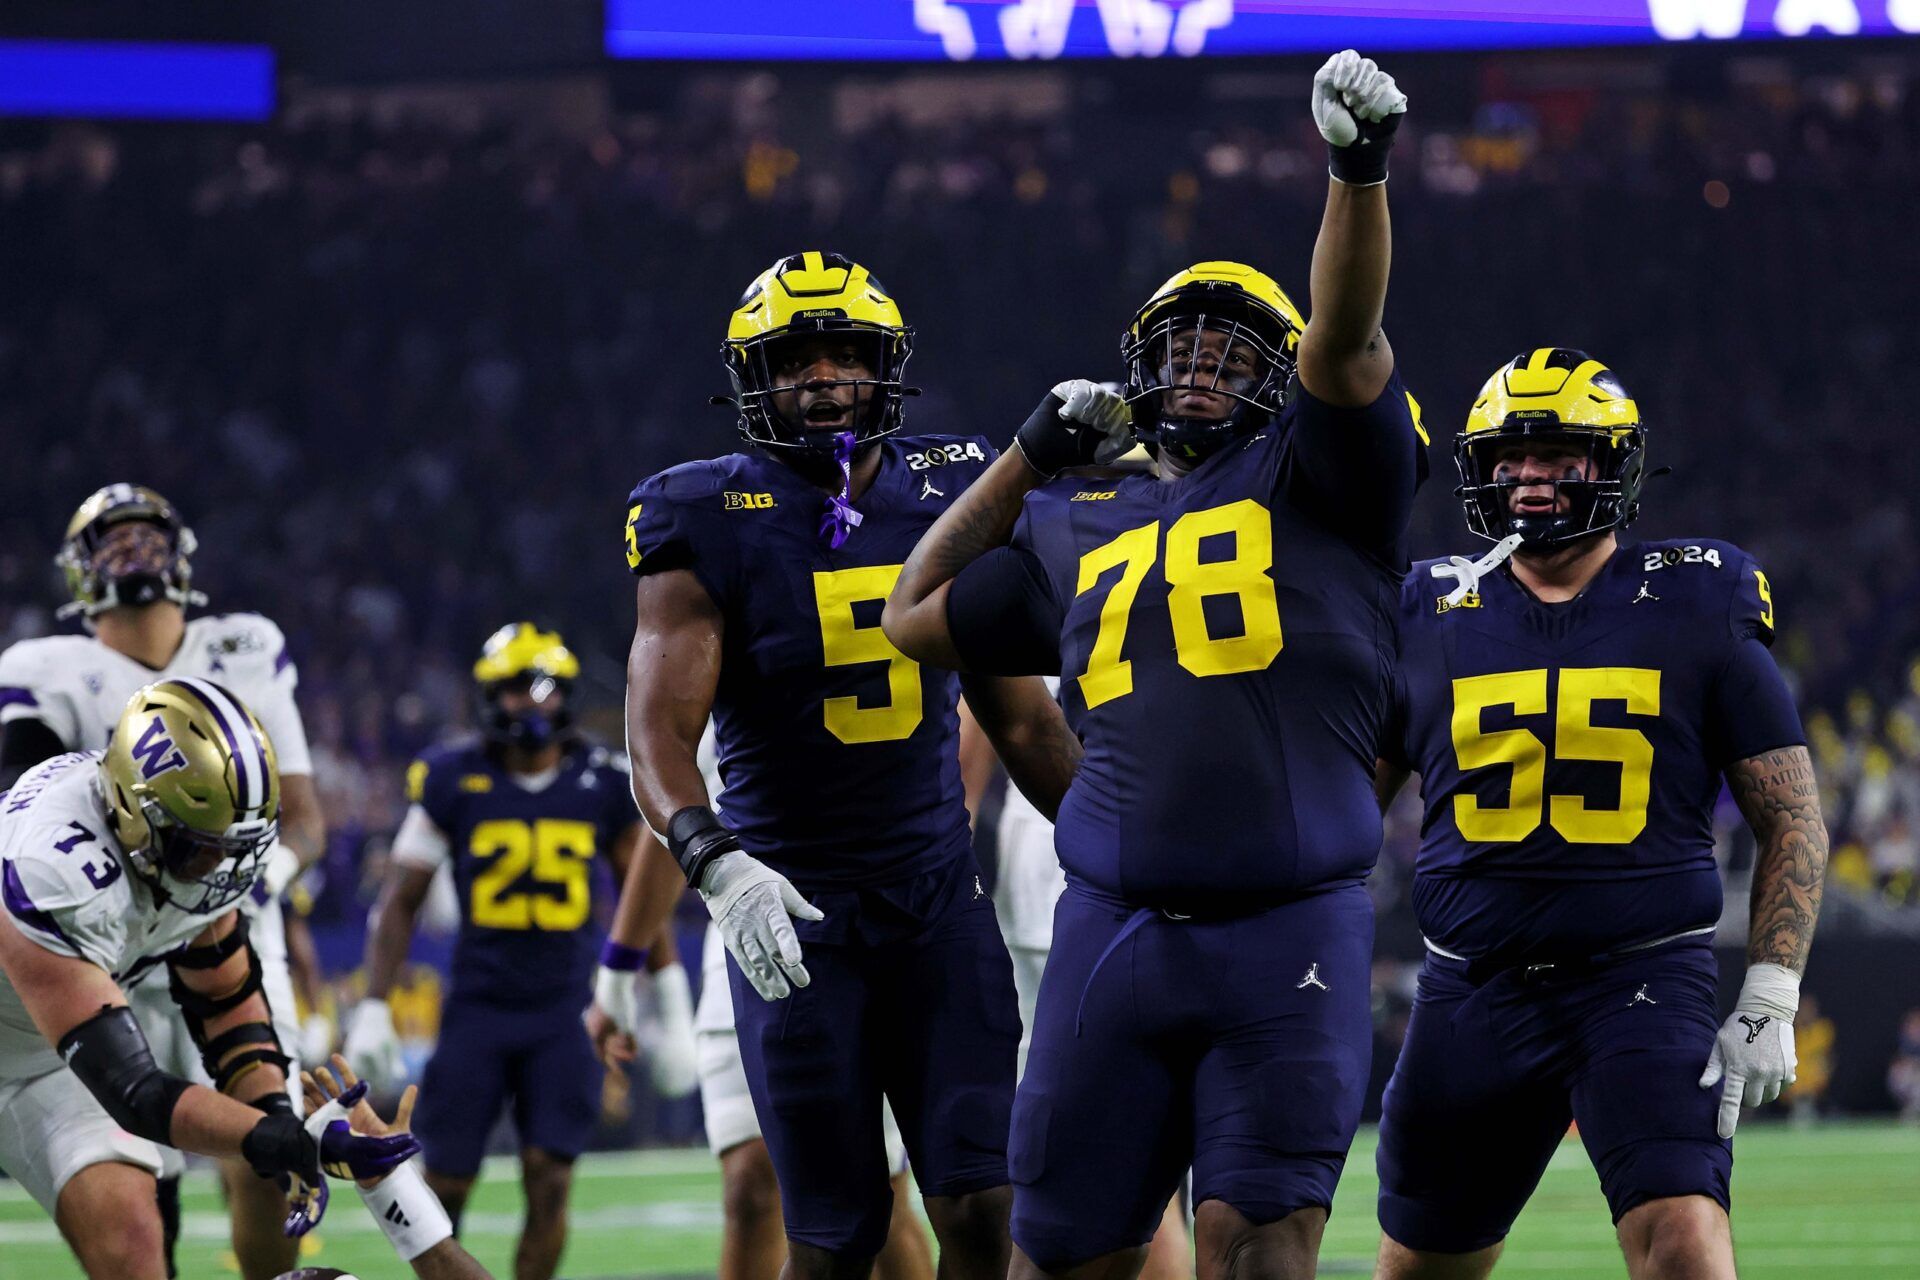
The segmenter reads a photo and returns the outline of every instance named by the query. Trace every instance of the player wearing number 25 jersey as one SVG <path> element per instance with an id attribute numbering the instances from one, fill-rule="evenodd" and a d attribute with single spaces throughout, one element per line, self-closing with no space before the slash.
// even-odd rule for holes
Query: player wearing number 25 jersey
<path id="1" fill-rule="evenodd" d="M 637 797 L 712 913 L 727 950 L 739 1046 L 755 1108 L 780 1187 L 793 1267 L 803 1276 L 863 1269 L 886 1241 L 891 1200 L 880 1100 L 890 1100 L 949 1273 L 983 1277 L 1004 1267 L 1005 1146 L 1019 1028 L 1010 964 L 973 859 L 958 762 L 957 680 L 902 657 L 880 630 L 881 609 L 906 557 L 923 533 L 995 456 L 984 439 L 898 435 L 911 335 L 894 303 L 862 265 L 811 251 L 784 259 L 755 280 L 733 314 L 726 351 L 750 452 L 680 465 L 642 482 L 630 496 L 626 557 L 639 582 L 627 713 Z M 724 825 L 715 815 L 695 757 L 711 709 L 724 791 Z"/>
<path id="2" fill-rule="evenodd" d="M 1462 1275 L 1460 1254 L 1476 1254 L 1487 1269 L 1572 1118 L 1597 1168 L 1633 1274 L 1733 1274 L 1727 1226 L 1732 1124 L 1700 1077 L 1716 1047 L 1716 967 L 1709 943 L 1723 904 L 1711 821 L 1724 772 L 1762 841 L 1759 902 L 1790 841 L 1810 842 L 1819 812 L 1797 833 L 1775 822 L 1759 792 L 1780 790 L 1785 814 L 1805 755 L 1798 716 L 1769 652 L 1774 612 L 1767 577 L 1738 547 L 1701 538 L 1621 546 L 1616 535 L 1637 513 L 1646 435 L 1637 407 L 1612 372 L 1579 351 L 1543 348 L 1519 356 L 1488 380 L 1457 449 L 1470 528 L 1500 544 L 1487 557 L 1416 564 L 1401 591 L 1396 722 L 1383 749 L 1383 790 L 1390 795 L 1409 770 L 1420 774 L 1424 816 L 1413 898 L 1428 948 L 1410 1028 L 1386 1096 L 1379 1157 L 1383 1276 Z M 1758 967 L 1763 1001 L 1803 962 L 1810 909 L 1789 955 Z M 1792 1021 L 1792 1008 L 1743 1008 L 1755 1022 Z M 1743 1044 L 1727 1070 L 1758 1080 Z"/>

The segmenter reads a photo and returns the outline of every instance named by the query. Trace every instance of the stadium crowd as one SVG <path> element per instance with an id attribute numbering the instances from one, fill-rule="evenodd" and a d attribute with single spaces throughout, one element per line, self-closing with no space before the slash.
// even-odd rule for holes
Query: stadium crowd
<path id="1" fill-rule="evenodd" d="M 0 477 L 0 641 L 47 632 L 59 597 L 49 561 L 72 505 L 105 480 L 138 479 L 180 502 L 200 536 L 199 579 L 218 607 L 260 609 L 290 633 L 332 838 L 320 916 L 353 919 L 401 808 L 401 772 L 410 753 L 468 715 L 468 667 L 480 639 L 504 620 L 532 615 L 561 626 L 587 663 L 582 691 L 605 710 L 616 703 L 630 613 L 617 527 L 632 480 L 674 461 L 730 448 L 731 416 L 705 402 L 725 385 L 714 353 L 738 288 L 781 252 L 824 244 L 873 263 L 919 329 L 911 417 L 920 430 L 982 430 L 1003 440 L 1056 378 L 1117 373 L 1116 337 L 1139 297 L 1177 265 L 1217 256 L 1268 263 L 1296 295 L 1318 217 L 1320 145 L 1310 124 L 1266 105 L 1257 71 L 1238 71 L 1186 112 L 1146 114 L 1069 79 L 1060 104 L 1039 116 L 971 107 L 798 112 L 766 74 L 704 81 L 667 109 L 610 113 L 594 127 L 297 105 L 272 126 L 15 126 L 0 146 L 0 432 L 13 458 Z M 1908 351 L 1920 252 L 1904 199 L 1920 161 L 1920 56 L 1883 54 L 1854 66 L 1790 80 L 1729 60 L 1698 93 L 1529 76 L 1527 64 L 1489 60 L 1477 100 L 1425 108 L 1401 145 L 1393 189 L 1398 256 L 1389 327 L 1436 440 L 1415 554 L 1463 549 L 1447 445 L 1482 377 L 1515 351 L 1547 340 L 1591 349 L 1624 375 L 1652 424 L 1652 460 L 1675 471 L 1649 488 L 1645 536 L 1700 532 L 1741 542 L 1768 567 L 1782 615 L 1780 651 L 1805 703 L 1835 835 L 1834 881 L 1911 903 L 1920 859 L 1920 562 L 1911 496 L 1920 479 L 1907 421 L 1920 381 Z M 1404 825 L 1387 869 L 1412 858 Z"/>

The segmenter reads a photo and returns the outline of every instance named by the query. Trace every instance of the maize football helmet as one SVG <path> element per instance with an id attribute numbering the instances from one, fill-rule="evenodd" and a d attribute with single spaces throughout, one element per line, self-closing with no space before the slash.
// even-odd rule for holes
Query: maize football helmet
<path id="1" fill-rule="evenodd" d="M 1168 451 L 1189 462 L 1198 460 L 1278 419 L 1297 360 L 1297 345 L 1306 323 L 1297 307 L 1270 277 L 1243 264 L 1218 261 L 1199 263 L 1170 277 L 1137 312 L 1121 339 L 1127 370 L 1126 398 L 1131 405 L 1137 437 L 1155 453 Z M 1226 397 L 1232 401 L 1224 417 L 1180 416 L 1168 407 L 1186 391 Z"/>
<path id="2" fill-rule="evenodd" d="M 163 680 L 137 690 L 123 711 L 98 769 L 111 827 L 135 873 L 168 900 L 193 913 L 217 913 L 234 904 L 251 888 L 279 834 L 280 788 L 277 760 L 267 735 L 253 715 L 233 694 L 214 682 L 197 678 Z"/>
<path id="3" fill-rule="evenodd" d="M 868 388 L 868 398 L 852 429 L 857 442 L 863 444 L 896 432 L 902 424 L 904 396 L 918 393 L 901 382 L 912 351 L 913 330 L 904 323 L 897 305 L 866 268 L 838 254 L 809 251 L 781 259 L 754 280 L 733 311 L 722 353 L 732 382 L 741 435 L 754 444 L 774 449 L 830 453 L 845 429 L 810 430 L 804 421 L 792 421 L 774 405 L 776 394 L 796 390 L 796 384 L 775 384 L 780 356 L 796 343 L 826 335 L 842 335 L 859 346 L 871 378 L 834 380 L 831 384 Z"/>
<path id="4" fill-rule="evenodd" d="M 1482 387 L 1453 451 L 1461 482 L 1457 490 L 1471 531 L 1493 542 L 1518 533 L 1524 546 L 1546 549 L 1610 530 L 1625 529 L 1638 515 L 1646 461 L 1646 431 L 1637 406 L 1613 371 L 1586 353 L 1566 348 L 1540 348 L 1522 353 L 1495 372 Z M 1558 501 L 1546 514 L 1516 514 L 1509 499 L 1522 480 L 1496 477 L 1497 457 L 1501 448 L 1544 439 L 1570 444 L 1586 452 L 1589 462 L 1586 478 L 1525 482 L 1530 485 L 1549 484 L 1569 502 L 1563 512 Z"/>
<path id="5" fill-rule="evenodd" d="M 472 671 L 478 687 L 480 725 L 487 740 L 496 745 L 538 750 L 562 736 L 571 726 L 570 692 L 580 670 L 579 662 L 556 632 L 542 632 L 531 621 L 505 625 L 488 638 Z M 501 696 L 511 690 L 525 693 L 533 705 L 512 711 L 501 704 Z"/>
<path id="6" fill-rule="evenodd" d="M 167 600 L 183 606 L 205 603 L 205 595 L 192 591 L 190 558 L 198 543 L 171 502 L 150 488 L 118 482 L 90 494 L 70 520 L 55 563 L 64 573 L 72 600 L 57 612 L 61 618 L 78 614 L 90 618 L 106 610 L 123 605 L 137 606 Z"/>

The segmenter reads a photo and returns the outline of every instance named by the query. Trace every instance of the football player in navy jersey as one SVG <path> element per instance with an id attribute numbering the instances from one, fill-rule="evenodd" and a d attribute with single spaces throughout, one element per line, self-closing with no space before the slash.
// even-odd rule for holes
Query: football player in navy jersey
<path id="1" fill-rule="evenodd" d="M 957 756 L 956 680 L 899 654 L 880 629 L 881 608 L 913 544 L 995 456 L 984 438 L 900 436 L 912 335 L 895 303 L 865 268 L 836 254 L 805 252 L 778 261 L 751 284 L 732 315 L 724 351 L 749 452 L 676 466 L 641 483 L 631 494 L 625 549 L 637 582 L 637 625 L 629 663 L 627 726 L 636 797 L 715 919 L 727 949 L 738 1038 L 756 1113 L 777 1175 L 794 1275 L 866 1279 L 887 1235 L 891 1202 L 880 1099 L 890 1100 L 949 1276 L 999 1280 L 1006 1271 L 1006 1143 L 1019 1024 L 1010 962 L 973 860 Z M 696 754 L 710 712 L 716 729 L 726 822 L 714 816 Z M 1050 705 L 1038 679 L 967 693 L 989 721 L 1000 694 Z M 1073 744 L 1063 730 L 1035 745 L 1069 770 Z"/>
<path id="2" fill-rule="evenodd" d="M 1406 1040 L 1385 1097 L 1379 1152 L 1382 1278 L 1483 1278 L 1572 1119 L 1597 1168 L 1632 1277 L 1734 1277 L 1728 1211 L 1732 1136 L 1741 1106 L 1769 1101 L 1794 1077 L 1793 1017 L 1820 896 L 1828 843 L 1808 752 L 1793 702 L 1769 652 L 1775 613 L 1766 574 L 1736 546 L 1703 538 L 1621 545 L 1639 506 L 1647 433 L 1637 407 L 1612 371 L 1580 351 L 1544 347 L 1518 356 L 1487 381 L 1455 446 L 1468 528 L 1498 545 L 1487 556 L 1416 564 L 1401 591 L 1397 714 L 1379 766 L 1382 803 L 1415 771 L 1426 813 L 1412 896 L 1428 949 Z M 1723 907 L 1711 819 L 1723 776 L 1758 839 L 1747 977 L 1733 1014 L 1719 1023 L 1711 938 Z"/>
<path id="3" fill-rule="evenodd" d="M 1374 748 L 1388 709 L 1394 593 L 1405 567 L 1404 535 L 1423 460 L 1418 423 L 1381 327 L 1391 253 L 1384 158 L 1406 98 L 1374 64 L 1347 50 L 1316 76 L 1314 113 L 1331 147 L 1333 180 L 1312 265 L 1310 324 L 1270 278 L 1244 265 L 1209 261 L 1173 276 L 1136 314 L 1123 339 L 1128 371 L 1126 402 L 1084 381 L 1059 384 L 997 461 L 915 549 L 885 610 L 885 631 L 911 658 L 972 672 L 1059 671 L 1067 714 L 1085 753 L 1058 809 L 1055 844 L 1066 873 L 1010 1141 L 1016 1276 L 1131 1277 L 1183 1171 L 1191 1167 L 1200 1275 L 1309 1276 L 1369 1076 L 1371 909 L 1363 884 L 1382 839 L 1372 788 Z M 1154 453 L 1159 475 L 1068 472 L 1123 442 L 1130 428 Z"/>
<path id="4" fill-rule="evenodd" d="M 392 1083 L 402 1072 L 387 997 L 408 950 L 415 920 L 439 867 L 450 864 L 462 916 L 436 1051 L 424 1071 L 425 1099 L 417 1118 L 429 1183 L 458 1225 L 496 1119 L 510 1103 L 519 1139 L 527 1215 L 515 1260 L 518 1280 L 542 1280 L 555 1274 L 564 1245 L 572 1166 L 596 1124 L 603 1074 L 580 1016 L 588 1004 L 598 947 L 592 903 L 609 888 L 595 866 L 604 860 L 618 883 L 647 836 L 632 797 L 624 759 L 571 733 L 568 701 L 579 663 L 557 635 L 520 622 L 493 634 L 476 665 L 482 737 L 426 751 L 407 771 L 408 812 L 392 845 L 393 870 L 374 911 L 366 949 L 367 997 L 353 1012 L 344 1056 L 369 1077 Z"/>

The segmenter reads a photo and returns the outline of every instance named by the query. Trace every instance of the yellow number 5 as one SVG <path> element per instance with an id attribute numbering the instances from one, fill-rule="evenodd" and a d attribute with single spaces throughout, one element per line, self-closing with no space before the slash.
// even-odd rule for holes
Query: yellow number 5
<path id="1" fill-rule="evenodd" d="M 841 742 L 855 744 L 907 739 L 923 720 L 920 666 L 903 655 L 887 640 L 876 619 L 869 626 L 858 626 L 853 608 L 857 604 L 880 604 L 888 597 L 903 566 L 883 565 L 814 573 L 814 584 L 822 639 L 824 663 L 827 667 L 886 662 L 889 698 L 885 705 L 863 707 L 855 696 L 828 697 L 824 702 L 825 727 Z"/>
<path id="2" fill-rule="evenodd" d="M 472 831 L 469 848 L 475 857 L 490 863 L 475 877 L 471 888 L 470 919 L 475 926 L 511 930 L 571 931 L 584 925 L 589 913 L 589 862 L 595 851 L 595 829 L 592 823 L 574 820 L 541 819 L 532 824 L 516 820 L 498 819 L 478 823 Z M 513 890 L 519 880 L 530 873 L 535 885 L 558 886 L 561 896 Z"/>
<path id="3" fill-rule="evenodd" d="M 1552 827 L 1568 842 L 1586 844 L 1630 844 L 1646 827 L 1653 756 L 1653 745 L 1640 730 L 1592 724 L 1594 702 L 1620 700 L 1629 715 L 1658 716 L 1660 707 L 1660 671 L 1650 669 L 1624 668 L 1570 668 L 1561 670 L 1555 719 L 1557 759 L 1618 763 L 1621 767 L 1618 808 L 1591 809 L 1583 796 L 1545 794 L 1546 747 L 1535 733 L 1525 728 L 1485 730 L 1484 713 L 1492 707 L 1511 706 L 1516 717 L 1546 713 L 1548 670 L 1538 669 L 1455 679 L 1451 732 L 1461 772 L 1503 765 L 1513 770 L 1507 804 L 1486 806 L 1473 794 L 1454 796 L 1454 821 L 1462 837 L 1472 842 L 1509 843 L 1528 838 L 1541 823 L 1543 804 Z"/>

